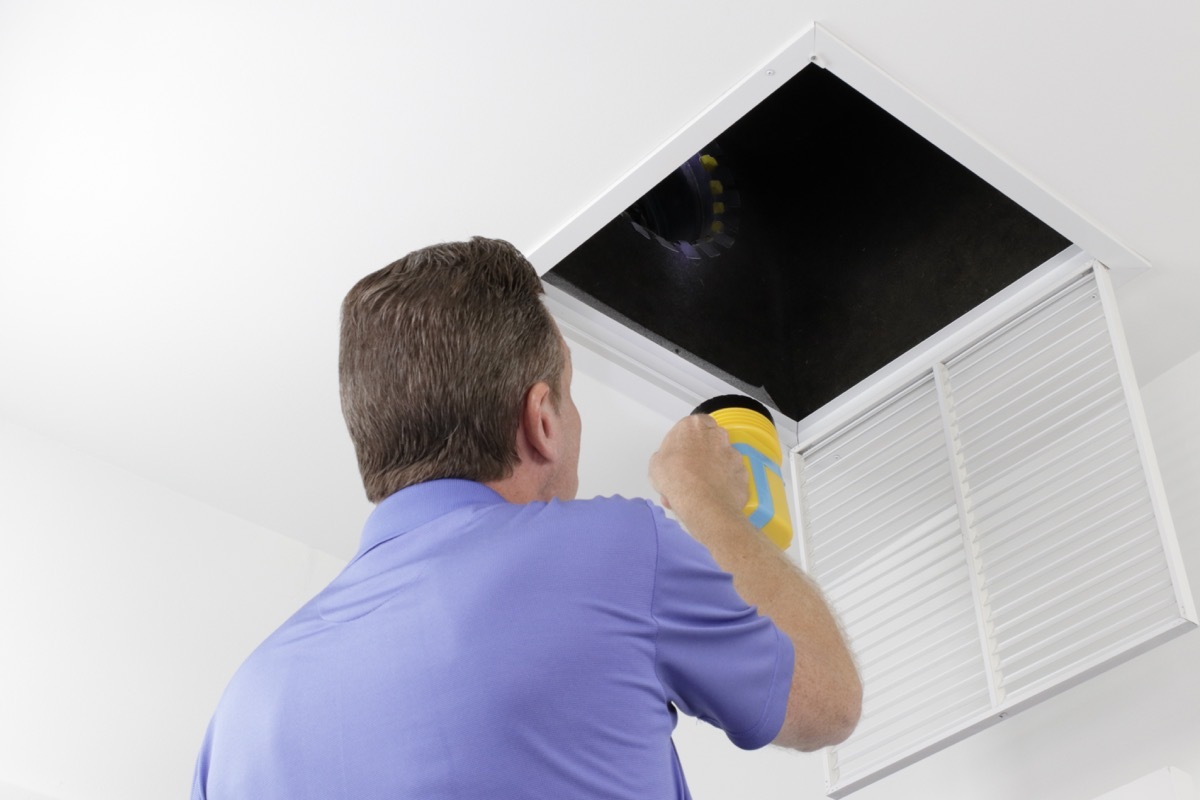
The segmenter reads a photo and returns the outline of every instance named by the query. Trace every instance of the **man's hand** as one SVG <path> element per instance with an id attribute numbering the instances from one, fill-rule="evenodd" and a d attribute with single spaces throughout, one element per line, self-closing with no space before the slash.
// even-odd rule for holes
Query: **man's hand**
<path id="1" fill-rule="evenodd" d="M 749 499 L 748 477 L 742 457 L 731 445 L 728 435 L 708 414 L 694 414 L 679 421 L 668 433 L 650 461 L 649 474 L 652 485 L 660 493 L 663 505 L 683 517 L 694 507 L 708 505 L 739 514 Z"/>

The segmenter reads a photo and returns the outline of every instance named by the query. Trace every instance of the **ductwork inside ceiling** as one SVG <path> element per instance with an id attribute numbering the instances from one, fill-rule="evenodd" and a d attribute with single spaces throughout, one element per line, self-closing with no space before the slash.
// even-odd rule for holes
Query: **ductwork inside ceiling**
<path id="1" fill-rule="evenodd" d="M 1067 247 L 1063 237 L 826 70 L 809 65 L 549 271 L 543 278 L 694 362 L 729 373 L 756 396 L 795 420 L 806 416 Z"/>

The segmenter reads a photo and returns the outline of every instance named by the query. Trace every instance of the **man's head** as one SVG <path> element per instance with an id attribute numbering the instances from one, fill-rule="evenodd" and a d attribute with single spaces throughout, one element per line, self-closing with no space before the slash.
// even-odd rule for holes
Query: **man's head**
<path id="1" fill-rule="evenodd" d="M 536 272 L 519 251 L 506 242 L 477 237 L 468 242 L 447 243 L 418 250 L 357 282 L 343 301 L 339 366 L 343 412 L 355 447 L 367 496 L 374 503 L 407 486 L 439 478 L 462 478 L 490 484 L 508 478 L 522 459 L 519 436 L 531 399 L 544 402 L 546 413 L 574 413 L 575 459 L 578 445 L 578 416 L 569 397 L 566 349 L 552 317 L 541 302 L 542 287 Z M 570 477 L 555 476 L 557 495 L 574 490 Z"/>

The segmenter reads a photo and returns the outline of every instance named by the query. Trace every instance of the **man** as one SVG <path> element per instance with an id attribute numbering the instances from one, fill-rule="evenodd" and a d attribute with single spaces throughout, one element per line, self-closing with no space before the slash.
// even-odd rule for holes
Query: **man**
<path id="1" fill-rule="evenodd" d="M 340 575 L 260 646 L 232 679 L 208 729 L 196 770 L 193 798 L 323 798 L 680 798 L 689 796 L 670 738 L 677 708 L 718 725 L 741 748 L 781 745 L 809 750 L 844 739 L 857 723 L 861 686 L 836 624 L 816 590 L 741 514 L 748 488 L 741 460 L 711 417 L 691 416 L 673 427 L 649 465 L 652 482 L 688 532 L 651 503 L 615 498 L 575 501 L 581 420 L 572 399 L 570 354 L 540 297 L 541 281 L 523 256 L 508 243 L 480 238 L 421 249 L 358 282 L 343 303 L 340 372 L 343 408 L 369 499 L 378 504 L 365 526 L 359 552 Z"/>

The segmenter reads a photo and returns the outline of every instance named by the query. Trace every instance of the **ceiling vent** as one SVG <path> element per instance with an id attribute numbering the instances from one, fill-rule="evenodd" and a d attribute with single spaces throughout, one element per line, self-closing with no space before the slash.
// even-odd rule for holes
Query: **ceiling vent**
<path id="1" fill-rule="evenodd" d="M 839 797 L 1195 626 L 1196 615 L 1122 336 L 1107 269 L 1078 252 L 1039 272 L 1038 279 L 990 307 L 971 326 L 957 327 L 929 350 L 821 419 L 805 420 L 791 460 L 801 541 L 797 556 L 837 611 L 864 682 L 863 718 L 850 739 L 825 753 L 829 793 Z"/>
<path id="2" fill-rule="evenodd" d="M 714 366 L 792 420 L 806 416 L 1066 248 L 1069 241 L 825 69 L 810 64 L 546 273 L 545 280 L 700 365 Z"/>
<path id="3" fill-rule="evenodd" d="M 813 26 L 667 141 L 529 256 L 548 285 L 550 305 L 571 337 L 690 403 L 733 390 L 752 395 L 777 411 L 786 440 L 794 424 L 1074 243 L 1124 275 L 1148 266 L 818 26 Z"/>

